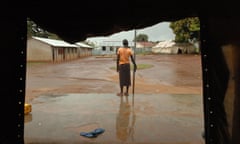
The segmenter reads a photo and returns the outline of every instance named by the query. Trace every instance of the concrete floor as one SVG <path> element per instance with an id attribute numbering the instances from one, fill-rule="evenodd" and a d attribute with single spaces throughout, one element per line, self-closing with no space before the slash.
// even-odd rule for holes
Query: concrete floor
<path id="1" fill-rule="evenodd" d="M 203 104 L 201 95 L 187 94 L 138 94 L 120 97 L 110 93 L 104 94 L 91 93 L 81 94 L 76 93 L 74 94 L 62 94 L 42 95 L 36 98 L 31 102 L 32 108 L 32 112 L 25 116 L 24 138 L 26 144 L 109 144 L 120 144 L 124 143 L 135 144 L 204 144 L 204 140 L 201 135 L 204 130 L 203 127 Z M 96 138 L 87 138 L 80 136 L 80 132 L 88 132 L 100 127 L 104 128 L 105 132 Z"/>

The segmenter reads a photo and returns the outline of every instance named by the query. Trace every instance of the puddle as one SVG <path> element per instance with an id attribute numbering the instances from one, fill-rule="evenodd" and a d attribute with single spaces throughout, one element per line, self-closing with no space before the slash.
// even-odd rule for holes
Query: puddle
<path id="1" fill-rule="evenodd" d="M 79 132 L 86 131 L 90 131 L 100 127 L 104 128 L 107 131 L 98 138 L 95 138 L 94 143 L 104 143 L 108 144 L 117 143 L 171 143 L 187 144 L 191 142 L 203 142 L 201 135 L 203 128 L 202 96 L 198 95 L 185 95 L 181 94 L 176 95 L 168 94 L 137 95 L 126 97 L 122 97 L 122 99 L 114 94 L 63 94 L 65 95 L 51 97 L 50 95 L 38 97 L 32 101 L 32 111 L 30 115 L 25 117 L 25 127 L 24 131 L 25 139 L 25 143 L 32 143 L 36 142 L 45 143 L 82 143 L 93 142 L 81 137 Z"/>

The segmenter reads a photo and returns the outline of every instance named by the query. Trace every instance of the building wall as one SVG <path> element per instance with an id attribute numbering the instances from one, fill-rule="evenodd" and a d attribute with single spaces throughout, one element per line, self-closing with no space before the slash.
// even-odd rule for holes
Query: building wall
<path id="1" fill-rule="evenodd" d="M 81 56 L 88 56 L 90 55 L 88 51 L 84 50 L 84 52 L 79 52 L 79 49 L 81 48 L 73 47 L 54 47 L 46 43 L 39 41 L 35 39 L 29 39 L 27 43 L 27 61 L 32 62 L 58 62 L 76 59 L 80 57 Z"/>
<path id="2" fill-rule="evenodd" d="M 92 50 L 93 52 L 92 48 L 88 48 L 80 47 L 78 50 L 78 55 L 77 53 L 78 57 L 82 57 L 91 56 L 92 54 Z"/>
<path id="3" fill-rule="evenodd" d="M 63 60 L 72 60 L 78 58 L 78 48 L 64 48 L 65 52 L 65 59 Z"/>
<path id="4" fill-rule="evenodd" d="M 102 46 L 97 48 L 92 50 L 92 54 L 95 55 L 115 55 L 116 53 L 116 51 L 119 46 Z"/>
<path id="5" fill-rule="evenodd" d="M 79 53 L 79 49 L 75 47 L 53 47 L 54 62 L 58 62 L 72 60 L 76 59 L 80 57 Z"/>
<path id="6" fill-rule="evenodd" d="M 66 56 L 65 55 L 65 51 L 64 53 L 65 49 L 63 48 L 53 48 L 53 52 L 52 50 L 53 53 L 52 54 L 54 58 L 53 59 L 54 62 L 60 62 L 64 60 Z"/>
<path id="7" fill-rule="evenodd" d="M 135 53 L 138 54 L 149 52 L 152 52 L 152 48 L 144 47 L 146 48 L 137 48 L 135 49 Z"/>
<path id="8" fill-rule="evenodd" d="M 47 62 L 52 61 L 53 57 L 52 56 L 52 47 L 49 45 L 34 39 L 29 39 L 27 43 L 27 61 L 40 61 L 40 62 L 42 61 Z"/>

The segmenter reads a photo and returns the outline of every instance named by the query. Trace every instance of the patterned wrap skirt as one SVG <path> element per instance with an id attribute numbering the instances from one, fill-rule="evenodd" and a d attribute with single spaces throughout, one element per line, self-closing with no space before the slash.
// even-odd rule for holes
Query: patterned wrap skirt
<path id="1" fill-rule="evenodd" d="M 119 78 L 120 86 L 130 86 L 131 84 L 131 79 L 130 68 L 130 64 L 120 64 L 119 67 Z"/>

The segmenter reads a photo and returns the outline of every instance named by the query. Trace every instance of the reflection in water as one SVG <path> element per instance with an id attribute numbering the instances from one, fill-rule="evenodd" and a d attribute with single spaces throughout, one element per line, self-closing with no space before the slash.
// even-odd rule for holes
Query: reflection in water
<path id="1" fill-rule="evenodd" d="M 125 97 L 125 101 L 123 96 L 122 95 L 120 102 L 119 113 L 117 114 L 116 121 L 116 134 L 117 138 L 123 142 L 127 141 L 130 137 L 133 142 L 134 140 L 134 127 L 136 119 L 136 116 L 134 112 L 134 103 L 132 103 L 132 107 L 129 102 L 128 97 Z"/>

